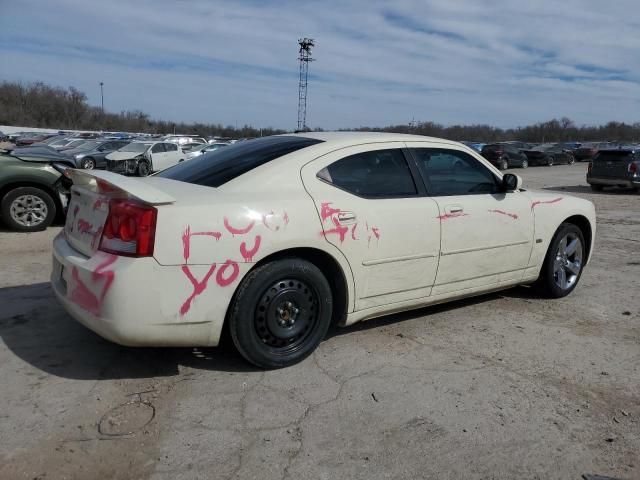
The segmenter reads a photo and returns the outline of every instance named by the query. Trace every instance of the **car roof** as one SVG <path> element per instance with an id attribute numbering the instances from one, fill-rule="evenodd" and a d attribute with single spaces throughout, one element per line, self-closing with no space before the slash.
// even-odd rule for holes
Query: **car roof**
<path id="1" fill-rule="evenodd" d="M 458 142 L 432 137 L 417 135 L 380 132 L 302 132 L 304 133 L 284 134 L 280 136 L 296 136 L 320 140 L 324 142 L 326 146 L 336 147 L 347 146 L 366 143 L 394 142 L 422 142 L 447 143 L 453 145 L 463 145 Z"/>

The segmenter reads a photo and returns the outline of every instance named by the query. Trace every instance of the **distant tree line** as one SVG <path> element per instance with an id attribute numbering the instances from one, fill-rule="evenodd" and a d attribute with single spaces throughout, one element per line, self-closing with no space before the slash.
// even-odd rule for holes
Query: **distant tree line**
<path id="1" fill-rule="evenodd" d="M 39 128 L 48 128 L 62 130 L 84 130 L 145 133 L 185 133 L 206 136 L 216 136 L 234 138 L 245 138 L 285 133 L 285 130 L 269 128 L 257 129 L 248 125 L 238 128 L 216 124 L 174 122 L 151 119 L 148 114 L 140 111 L 123 111 L 119 113 L 102 112 L 101 108 L 89 105 L 85 94 L 72 86 L 67 89 L 50 86 L 40 82 L 26 84 L 17 82 L 1 81 L 0 86 L 0 125 L 12 125 Z"/>
<path id="2" fill-rule="evenodd" d="M 285 130 L 269 128 L 259 129 L 246 125 L 241 128 L 216 124 L 174 122 L 151 119 L 148 114 L 136 110 L 117 113 L 102 112 L 101 108 L 88 105 L 86 94 L 73 87 L 67 89 L 50 86 L 40 82 L 26 84 L 17 82 L 1 81 L 0 86 L 0 124 L 40 128 L 84 130 L 120 131 L 142 133 L 184 133 L 235 138 L 244 138 L 286 133 Z M 528 126 L 506 129 L 483 125 L 459 125 L 445 126 L 431 121 L 383 127 L 364 127 L 348 130 L 363 131 L 377 131 L 418 134 L 450 139 L 488 142 L 514 140 L 529 142 L 549 142 L 579 140 L 634 142 L 640 141 L 640 122 L 630 124 L 612 121 L 598 126 L 577 126 L 571 119 L 565 117 Z"/>

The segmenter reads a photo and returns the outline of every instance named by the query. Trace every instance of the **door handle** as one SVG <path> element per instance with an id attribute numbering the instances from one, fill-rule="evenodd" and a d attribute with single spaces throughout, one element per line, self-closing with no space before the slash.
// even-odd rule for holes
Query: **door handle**
<path id="1" fill-rule="evenodd" d="M 452 214 L 456 213 L 460 213 L 464 210 L 462 206 L 460 205 L 451 205 L 445 207 L 445 213 Z"/>
<path id="2" fill-rule="evenodd" d="M 351 223 L 355 222 L 356 218 L 356 217 L 355 213 L 346 211 L 341 211 L 337 216 L 338 222 L 343 223 Z"/>

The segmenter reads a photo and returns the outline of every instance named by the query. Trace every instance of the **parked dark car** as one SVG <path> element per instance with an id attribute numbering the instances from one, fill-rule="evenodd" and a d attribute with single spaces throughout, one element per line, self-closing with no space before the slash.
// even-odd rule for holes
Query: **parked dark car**
<path id="1" fill-rule="evenodd" d="M 27 135 L 16 138 L 16 146 L 27 146 L 36 143 L 44 141 L 52 137 L 58 136 L 58 133 L 46 133 L 42 134 L 38 133 L 37 134 Z"/>
<path id="2" fill-rule="evenodd" d="M 614 186 L 630 188 L 640 191 L 640 146 L 632 146 L 628 147 L 624 147 L 605 149 L 600 150 L 589 165 L 586 178 L 593 191 L 601 191 L 604 186 Z"/>
<path id="3" fill-rule="evenodd" d="M 517 167 L 526 168 L 529 162 L 526 155 L 525 155 L 516 147 L 510 144 L 496 143 L 485 145 L 481 151 L 481 155 L 502 171 L 510 167 Z"/>
<path id="4" fill-rule="evenodd" d="M 606 143 L 584 143 L 578 148 L 573 151 L 574 156 L 576 161 L 590 161 L 596 156 L 600 149 L 610 148 L 612 144 Z"/>
<path id="5" fill-rule="evenodd" d="M 89 169 L 100 168 L 106 168 L 106 155 L 119 149 L 131 143 L 129 140 L 97 140 L 93 141 L 88 141 L 76 149 L 68 150 L 63 153 L 73 158 L 76 164 L 77 168 Z"/>
<path id="6" fill-rule="evenodd" d="M 527 157 L 530 165 L 544 165 L 551 166 L 555 164 L 571 164 L 575 163 L 575 158 L 566 144 L 562 143 L 545 143 L 532 148 L 523 152 Z"/>
<path id="7" fill-rule="evenodd" d="M 12 230 L 24 232 L 29 232 L 46 229 L 58 216 L 64 216 L 69 199 L 71 181 L 63 172 L 74 165 L 67 159 L 46 155 L 46 150 L 24 148 L 20 154 L 0 152 L 0 213 L 5 224 Z"/>
<path id="8" fill-rule="evenodd" d="M 0 131 L 0 142 L 4 142 L 9 140 L 9 136 L 4 133 L 5 132 Z"/>

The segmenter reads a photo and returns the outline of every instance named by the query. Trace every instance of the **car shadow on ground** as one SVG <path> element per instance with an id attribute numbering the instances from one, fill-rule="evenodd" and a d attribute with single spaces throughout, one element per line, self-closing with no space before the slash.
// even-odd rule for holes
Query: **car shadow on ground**
<path id="1" fill-rule="evenodd" d="M 0 314 L 0 337 L 8 349 L 24 362 L 48 374 L 68 379 L 91 380 L 126 379 L 178 376 L 180 366 L 205 370 L 229 372 L 254 372 L 260 370 L 249 364 L 236 352 L 228 335 L 224 335 L 220 346 L 213 348 L 134 348 L 117 345 L 100 337 L 71 318 L 59 304 L 48 282 L 0 289 L 0 305 L 4 306 Z M 525 287 L 519 287 L 514 289 L 381 317 L 346 327 L 331 327 L 326 338 L 378 328 L 391 324 L 496 299 L 503 296 L 521 298 L 535 298 L 535 293 Z"/>
<path id="2" fill-rule="evenodd" d="M 599 195 L 601 194 L 614 195 L 623 195 L 634 194 L 635 190 L 631 188 L 613 187 L 606 187 L 601 191 L 593 191 L 590 186 L 578 185 L 573 185 L 569 186 L 559 186 L 543 187 L 543 190 L 562 191 L 570 193 L 579 193 Z"/>

